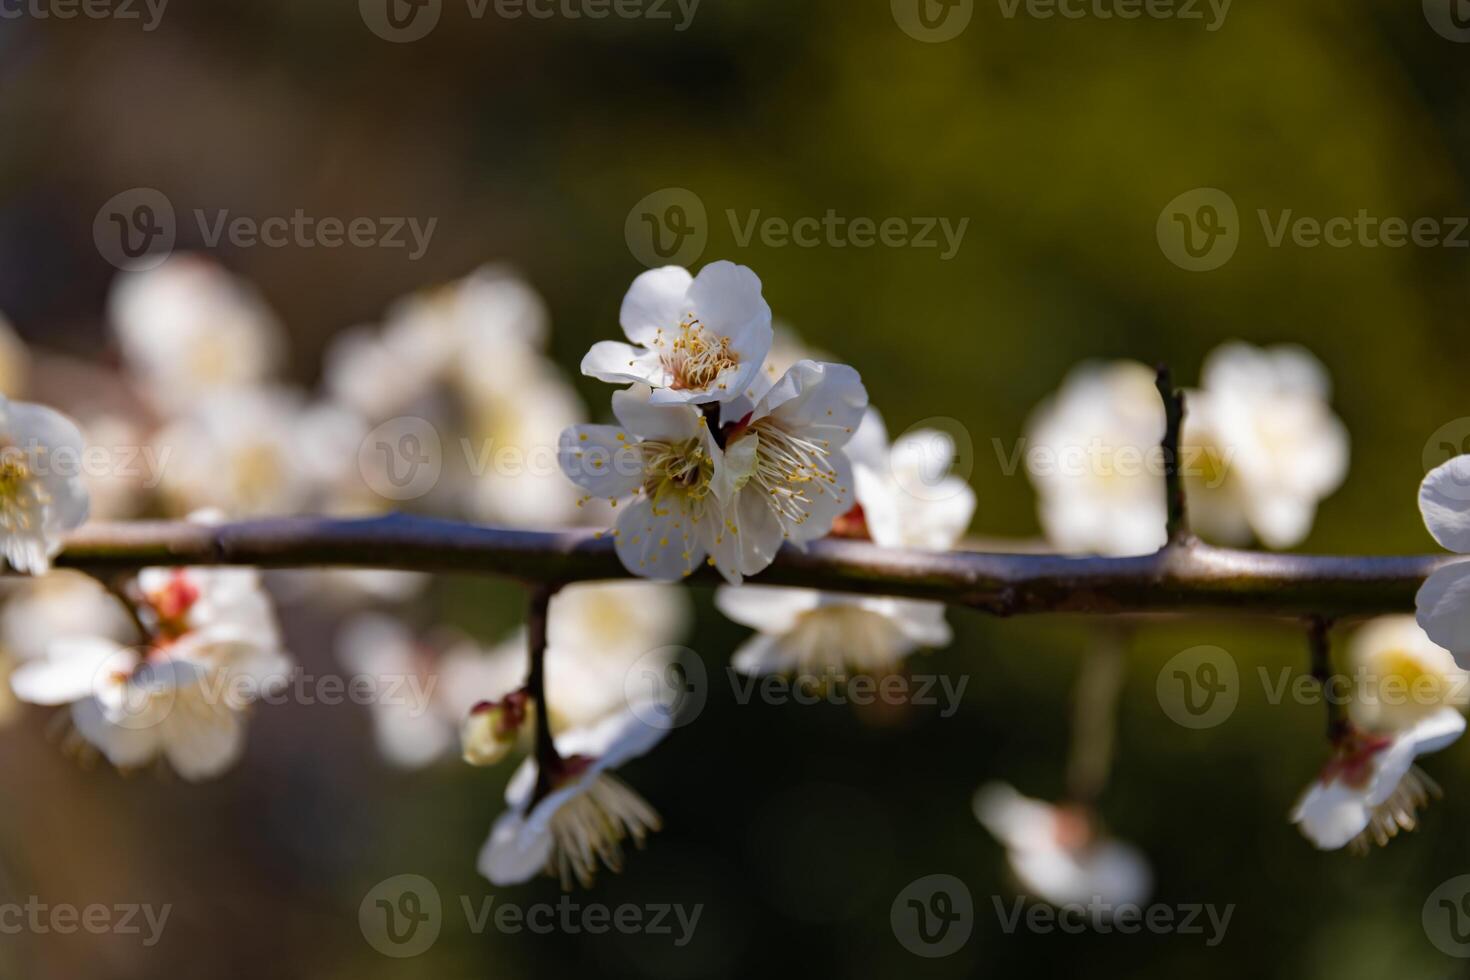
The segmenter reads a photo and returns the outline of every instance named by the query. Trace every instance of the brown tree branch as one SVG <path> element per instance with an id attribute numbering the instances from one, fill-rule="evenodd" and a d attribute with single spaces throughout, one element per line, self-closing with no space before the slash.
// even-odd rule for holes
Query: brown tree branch
<path id="1" fill-rule="evenodd" d="M 887 549 L 866 542 L 828 539 L 811 544 L 805 553 L 788 546 L 759 578 L 759 583 L 933 600 L 1003 615 L 1058 612 L 1108 614 L 1223 611 L 1271 616 L 1335 618 L 1412 611 L 1416 590 L 1431 571 L 1454 558 L 1441 555 L 1389 557 L 1296 555 L 1224 549 L 1193 543 L 1171 545 L 1152 555 L 1118 558 L 967 552 L 936 553 Z M 500 529 L 429 518 L 395 515 L 367 520 L 296 517 L 209 526 L 180 521 L 88 524 L 73 534 L 56 564 L 97 574 L 153 566 L 196 565 L 248 565 L 266 568 L 355 567 L 489 575 L 544 585 L 630 577 L 615 555 L 612 537 L 585 530 L 533 531 Z M 713 569 L 704 568 L 692 580 L 707 585 L 720 581 Z"/>

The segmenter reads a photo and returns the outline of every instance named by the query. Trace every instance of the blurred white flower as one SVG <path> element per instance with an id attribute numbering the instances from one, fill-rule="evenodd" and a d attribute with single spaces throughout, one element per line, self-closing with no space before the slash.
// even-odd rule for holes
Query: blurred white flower
<path id="1" fill-rule="evenodd" d="M 282 388 L 243 388 L 224 390 L 201 400 L 188 414 L 177 419 L 154 437 L 160 452 L 169 452 L 160 487 L 172 513 L 185 513 L 202 508 L 216 508 L 235 518 L 298 513 L 313 507 L 326 488 L 348 481 L 357 471 L 357 455 L 363 432 L 357 418 L 330 405 L 307 405 L 298 391 Z"/>
<path id="2" fill-rule="evenodd" d="M 284 352 L 283 328 L 255 288 L 199 255 L 176 254 L 153 270 L 119 275 L 110 298 L 110 315 L 127 363 L 149 399 L 165 414 L 181 411 L 205 395 L 227 388 L 258 384 L 271 378 Z"/>
<path id="3" fill-rule="evenodd" d="M 1436 569 L 1419 589 L 1416 600 L 1418 622 L 1435 643 L 1451 651 L 1461 666 L 1470 668 L 1470 561 L 1456 561 Z M 1461 455 L 1435 468 L 1423 480 L 1419 493 L 1419 505 L 1426 528 L 1440 545 L 1457 554 L 1470 554 L 1470 455 Z"/>
<path id="4" fill-rule="evenodd" d="M 392 617 L 377 613 L 363 613 L 345 622 L 337 635 L 337 657 L 354 678 L 370 678 L 377 694 L 369 705 L 375 740 L 381 754 L 392 765 L 409 769 L 424 767 L 442 758 L 454 744 L 457 719 L 447 716 L 432 700 L 441 679 L 434 674 L 435 654 L 427 645 L 418 643 L 406 625 Z"/>
<path id="5" fill-rule="evenodd" d="M 851 465 L 842 450 L 862 418 L 867 396 L 857 372 L 847 366 L 806 361 L 791 369 L 744 420 L 713 433 L 704 414 L 689 405 L 654 405 L 649 388 L 639 385 L 613 394 L 613 410 L 623 426 L 589 425 L 571 427 L 562 435 L 560 461 L 565 474 L 593 497 L 616 500 L 637 495 L 619 516 L 615 533 L 618 554 L 625 567 L 638 576 L 669 581 L 688 576 L 706 557 L 732 585 L 768 567 L 785 540 L 801 545 L 828 534 L 835 519 L 853 507 Z"/>
<path id="6" fill-rule="evenodd" d="M 974 811 L 980 822 L 1006 847 L 1008 864 L 1023 890 L 1037 898 L 1058 906 L 1070 904 L 1143 905 L 1152 889 L 1152 873 L 1147 860 L 1137 848 L 1102 835 L 1093 814 L 1083 807 L 1056 806 L 1025 797 L 1008 785 L 993 782 L 981 788 L 974 798 Z"/>
<path id="7" fill-rule="evenodd" d="M 1330 381 L 1323 365 L 1307 350 L 1291 344 L 1262 349 L 1235 342 L 1222 345 L 1207 356 L 1202 373 L 1202 390 L 1187 393 L 1181 455 L 1188 488 L 1191 521 L 1198 533 L 1225 544 L 1248 544 L 1253 535 L 1273 549 L 1299 545 L 1310 530 L 1319 501 L 1337 489 L 1345 478 L 1350 451 L 1347 430 L 1330 408 Z"/>
<path id="8" fill-rule="evenodd" d="M 98 636 L 121 642 L 130 639 L 136 631 L 130 618 L 120 605 L 118 599 L 93 578 L 78 572 L 55 570 L 46 576 L 16 581 L 6 592 L 7 597 L 0 613 L 0 645 L 8 655 L 23 661 L 43 658 L 54 640 L 75 636 Z"/>
<path id="9" fill-rule="evenodd" d="M 1140 363 L 1082 363 L 1067 376 L 1060 390 L 1037 408 L 1028 421 L 1025 441 L 1027 469 L 1038 494 L 1040 523 L 1053 546 L 1063 551 L 1120 556 L 1152 553 L 1165 543 L 1165 491 L 1161 470 L 1151 463 L 1162 439 L 1165 426 L 1164 412 L 1152 371 Z"/>
<path id="10" fill-rule="evenodd" d="M 88 468 L 85 477 L 91 504 L 90 516 L 95 520 L 119 520 L 137 517 L 144 507 L 151 485 L 162 480 L 161 470 L 168 465 L 168 458 L 157 455 L 156 448 L 149 445 L 142 426 L 120 414 L 106 412 L 86 417 L 81 425 L 86 446 L 108 451 L 108 466 L 104 469 Z"/>
<path id="11" fill-rule="evenodd" d="M 1456 741 L 1465 730 L 1465 719 L 1458 709 L 1444 706 L 1407 729 L 1379 734 L 1351 727 L 1340 739 L 1329 762 L 1293 810 L 1291 819 L 1319 849 L 1332 850 L 1348 846 L 1361 853 L 1373 842 L 1383 846 L 1401 830 L 1413 830 L 1417 823 L 1417 811 L 1440 793 L 1436 784 L 1414 764 L 1419 755 L 1437 751 Z"/>
<path id="12" fill-rule="evenodd" d="M 439 336 L 421 328 L 422 320 L 406 320 L 389 324 L 379 335 L 370 327 L 357 327 L 335 336 L 324 356 L 324 384 L 327 392 L 338 403 L 370 420 L 385 420 L 403 412 L 431 391 L 440 379 L 452 352 L 441 349 Z"/>
<path id="13" fill-rule="evenodd" d="M 69 418 L 45 406 L 0 399 L 0 553 L 16 572 L 41 575 L 49 570 L 51 559 L 61 550 L 64 535 L 82 524 L 88 516 L 90 503 L 83 475 L 85 444 L 78 427 Z"/>
<path id="14" fill-rule="evenodd" d="M 527 758 L 511 779 L 504 794 L 509 809 L 497 820 L 478 860 L 479 871 L 494 884 L 502 886 L 526 882 L 541 871 L 558 878 L 567 890 L 574 881 L 591 888 L 600 863 L 615 872 L 622 870 L 625 844 L 630 840 L 640 848 L 649 833 L 660 829 L 660 818 L 650 805 L 610 772 L 653 748 L 667 733 L 667 728 L 648 725 L 630 711 L 612 716 L 593 727 L 566 732 L 555 740 L 562 762 L 560 770 L 550 774 L 550 791 L 543 799 L 533 800 L 540 772 L 534 759 Z"/>
<path id="15" fill-rule="evenodd" d="M 760 279 L 749 269 L 725 260 L 707 264 L 695 278 L 684 268 L 670 266 L 645 272 L 635 280 L 623 303 L 619 322 L 631 344 L 607 340 L 594 345 L 582 362 L 582 373 L 612 383 L 645 383 L 651 388 L 653 405 L 723 402 L 756 397 L 754 387 L 773 339 L 771 310 L 762 296 Z"/>
<path id="16" fill-rule="evenodd" d="M 30 372 L 31 362 L 30 352 L 22 339 L 4 315 L 0 313 L 0 395 L 10 398 L 16 398 L 24 394 Z"/>
<path id="17" fill-rule="evenodd" d="M 547 628 L 549 649 L 579 651 L 600 657 L 622 668 L 646 653 L 679 642 L 687 629 L 692 614 L 688 595 L 684 590 L 654 583 L 635 581 L 570 585 L 557 592 L 550 602 Z"/>
<path id="18" fill-rule="evenodd" d="M 472 384 L 467 380 L 464 393 L 472 459 L 465 460 L 473 470 L 468 489 L 472 513 L 483 520 L 514 526 L 546 527 L 569 523 L 578 516 L 578 491 L 563 477 L 558 464 L 559 435 L 568 427 L 583 422 L 587 416 L 574 390 L 540 357 L 524 364 L 516 375 L 514 388 L 501 380 L 491 384 Z"/>
<path id="19" fill-rule="evenodd" d="M 243 749 L 244 712 L 251 703 L 285 685 L 293 663 L 282 649 L 273 611 L 253 569 L 146 569 L 136 582 L 138 616 L 149 631 L 146 647 L 132 648 L 102 636 L 72 636 L 53 641 L 44 658 L 23 664 L 10 678 L 14 693 L 24 701 L 45 705 L 71 704 L 71 719 L 77 735 L 121 768 L 137 768 L 164 757 L 183 778 L 195 781 L 217 776 L 236 762 Z"/>
<path id="20" fill-rule="evenodd" d="M 1349 647 L 1349 661 L 1354 682 L 1353 698 L 1349 705 L 1352 720 L 1359 728 L 1378 733 L 1404 731 L 1450 707 L 1463 707 L 1470 702 L 1470 674 L 1458 665 L 1450 653 L 1433 642 L 1410 615 L 1377 616 L 1353 632 Z"/>
<path id="21" fill-rule="evenodd" d="M 847 669 L 868 673 L 886 672 L 919 647 L 943 647 L 953 640 L 942 603 L 831 593 L 812 590 L 743 585 L 720 587 L 715 603 L 728 618 L 759 631 L 734 654 L 734 669 L 751 675 L 799 673 L 818 677 L 838 677 Z M 857 506 L 836 521 L 838 535 L 868 539 L 886 547 L 944 550 L 954 547 L 968 527 L 976 503 L 972 489 L 948 472 L 954 444 L 948 456 L 929 452 L 945 436 L 928 430 L 911 433 L 890 447 L 881 415 L 870 407 L 846 451 L 853 461 Z M 936 455 L 937 464 L 922 475 L 923 485 L 936 492 L 918 496 L 909 491 L 929 455 Z"/>

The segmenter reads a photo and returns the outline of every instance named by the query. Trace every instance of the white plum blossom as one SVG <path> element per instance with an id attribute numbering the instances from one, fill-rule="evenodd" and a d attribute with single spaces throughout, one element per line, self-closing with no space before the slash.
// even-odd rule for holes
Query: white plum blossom
<path id="1" fill-rule="evenodd" d="M 890 671 L 906 656 L 923 647 L 943 647 L 953 640 L 942 603 L 823 592 L 815 590 L 744 585 L 718 589 L 715 603 L 726 616 L 759 632 L 741 646 L 731 661 L 736 670 L 753 675 L 798 673 L 819 678 L 837 678 L 848 668 L 865 674 Z M 911 433 L 890 447 L 881 416 L 870 407 L 846 451 L 854 465 L 856 506 L 837 520 L 835 534 L 866 539 L 886 547 L 947 550 L 955 546 L 969 525 L 976 504 L 973 489 L 947 472 L 950 460 L 941 457 L 937 468 L 923 477 L 930 492 L 918 497 L 910 491 L 921 459 L 944 434 L 928 430 Z"/>
<path id="2" fill-rule="evenodd" d="M 0 396 L 0 553 L 12 569 L 27 574 L 43 574 L 50 569 L 51 559 L 61 550 L 64 535 L 82 524 L 88 518 L 90 502 L 83 474 L 84 440 L 76 424 L 57 411 L 41 405 L 8 401 Z"/>
<path id="3" fill-rule="evenodd" d="M 177 253 L 155 269 L 119 275 L 110 298 L 110 315 L 125 359 L 150 401 L 169 415 L 187 408 L 200 398 L 221 389 L 254 385 L 270 379 L 279 365 L 285 348 L 283 328 L 256 289 L 209 260 L 197 255 Z"/>
<path id="4" fill-rule="evenodd" d="M 1420 588 L 1416 601 L 1418 622 L 1434 642 L 1452 652 L 1460 666 L 1470 668 L 1470 561 L 1456 561 L 1437 568 Z M 1438 466 L 1425 477 L 1419 490 L 1419 506 L 1427 530 L 1442 547 L 1462 555 L 1470 554 L 1470 455 L 1461 455 Z"/>
<path id="5" fill-rule="evenodd" d="M 611 383 L 643 383 L 652 389 L 651 401 L 654 405 L 729 402 L 743 398 L 756 399 L 755 386 L 773 339 L 772 313 L 761 293 L 760 279 L 748 268 L 724 260 L 707 264 L 695 278 L 684 268 L 669 266 L 645 272 L 635 280 L 623 303 L 619 322 L 631 344 L 607 340 L 594 345 L 582 362 L 582 373 Z"/>
<path id="6" fill-rule="evenodd" d="M 295 389 L 266 387 L 226 389 L 204 398 L 155 436 L 155 444 L 170 455 L 159 486 L 171 511 L 184 514 L 202 508 L 218 509 L 236 518 L 298 513 L 308 509 L 330 488 L 344 483 L 357 471 L 358 448 L 365 433 L 358 419 L 329 404 L 309 405 Z"/>
<path id="7" fill-rule="evenodd" d="M 1109 363 L 1086 362 L 1073 369 L 1058 392 L 1040 405 L 1029 418 L 1024 444 L 1028 472 L 1037 491 L 1040 522 L 1050 542 L 1061 551 L 1120 556 L 1152 553 L 1165 543 L 1165 489 L 1160 470 L 1149 463 L 1164 434 L 1165 418 L 1153 371 L 1139 363 L 1122 361 Z"/>
<path id="8" fill-rule="evenodd" d="M 615 533 L 617 553 L 628 570 L 642 577 L 671 581 L 686 577 L 707 559 L 732 585 L 767 568 L 785 540 L 800 546 L 828 534 L 835 519 L 852 508 L 852 469 L 842 449 L 860 423 L 868 399 L 857 372 L 846 365 L 798 362 L 741 421 L 713 430 L 707 416 L 689 404 L 654 404 L 650 389 L 642 384 L 613 394 L 613 411 L 622 425 L 576 425 L 562 434 L 560 458 L 563 471 L 592 497 L 614 500 L 633 499 L 619 514 Z"/>
<path id="9" fill-rule="evenodd" d="M 376 695 L 371 701 L 370 711 L 375 741 L 381 755 L 393 766 L 408 769 L 420 768 L 441 759 L 456 742 L 453 721 L 444 717 L 432 700 L 440 680 L 433 672 L 434 655 L 427 645 L 419 643 L 405 624 L 396 618 L 378 613 L 363 613 L 344 623 L 337 637 L 337 656 L 355 680 L 363 677 L 372 681 Z"/>
<path id="10" fill-rule="evenodd" d="M 1388 616 L 1372 620 L 1357 631 L 1350 644 L 1350 661 L 1354 685 L 1348 720 L 1336 736 L 1332 757 L 1293 811 L 1292 819 L 1317 847 L 1327 850 L 1349 846 L 1361 852 L 1372 842 L 1383 845 L 1401 830 L 1413 830 L 1417 824 L 1417 812 L 1440 792 L 1434 782 L 1415 765 L 1416 756 L 1440 750 L 1456 740 L 1466 728 L 1461 710 L 1467 699 L 1467 675 L 1448 652 L 1434 644 L 1409 616 Z"/>
<path id="11" fill-rule="evenodd" d="M 1445 708 L 1403 731 L 1381 734 L 1353 728 L 1340 737 L 1330 761 L 1294 808 L 1291 819 L 1319 849 L 1334 850 L 1349 846 L 1361 853 L 1373 842 L 1384 845 L 1401 830 L 1413 830 L 1417 824 L 1417 811 L 1440 793 L 1436 784 L 1414 764 L 1418 756 L 1440 750 L 1458 739 L 1465 729 L 1465 719 L 1456 708 Z"/>
<path id="12" fill-rule="evenodd" d="M 23 661 L 44 658 L 52 641 L 71 636 L 99 636 L 121 642 L 130 638 L 136 629 L 115 596 L 93 578 L 82 573 L 64 570 L 54 570 L 46 576 L 16 580 L 7 590 L 4 606 L 0 610 L 0 647 L 10 656 Z"/>
<path id="13" fill-rule="evenodd" d="M 1225 544 L 1248 544 L 1254 536 L 1273 549 L 1299 545 L 1311 529 L 1318 503 L 1341 485 L 1349 463 L 1348 431 L 1330 409 L 1331 382 L 1324 367 L 1309 351 L 1294 345 L 1259 348 L 1234 341 L 1218 347 L 1205 359 L 1201 390 L 1187 393 L 1181 455 L 1188 488 L 1191 520 L 1200 534 Z"/>
<path id="14" fill-rule="evenodd" d="M 979 789 L 974 800 L 974 811 L 981 824 L 1005 846 L 1009 866 L 1025 893 L 1054 905 L 1089 904 L 1118 906 L 1144 904 L 1152 888 L 1152 874 L 1148 861 L 1137 848 L 1104 835 L 1099 828 L 1095 814 L 1081 806 L 1058 806 L 1025 797 L 1008 785 L 993 782 Z"/>
<path id="15" fill-rule="evenodd" d="M 141 571 L 135 587 L 139 620 L 149 631 L 144 645 L 132 647 L 103 636 L 68 636 L 53 641 L 44 658 L 21 665 L 10 680 L 19 699 L 41 705 L 69 705 L 76 737 L 102 753 L 118 768 L 138 768 L 162 757 L 186 780 L 198 781 L 219 775 L 238 760 L 244 746 L 244 714 L 250 704 L 287 683 L 293 662 L 283 649 L 273 611 L 253 569 L 157 569 Z"/>
<path id="16" fill-rule="evenodd" d="M 631 710 L 611 716 L 593 727 L 568 731 L 555 739 L 561 766 L 549 776 L 549 793 L 535 799 L 540 772 L 535 759 L 527 758 L 512 777 L 504 794 L 508 810 L 497 820 L 478 860 L 479 871 L 494 884 L 502 886 L 522 883 L 543 872 L 559 879 L 566 890 L 575 882 L 590 888 L 600 864 L 615 872 L 622 870 L 625 844 L 642 845 L 649 833 L 662 829 L 658 813 L 611 771 L 648 752 L 669 732 L 666 726 L 649 725 Z"/>

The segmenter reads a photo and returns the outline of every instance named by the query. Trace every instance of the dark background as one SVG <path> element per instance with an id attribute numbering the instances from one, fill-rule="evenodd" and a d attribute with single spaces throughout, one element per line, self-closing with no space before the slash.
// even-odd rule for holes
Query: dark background
<path id="1" fill-rule="evenodd" d="M 1349 483 L 1323 506 L 1306 550 L 1387 554 L 1431 549 L 1413 497 L 1433 432 L 1465 414 L 1467 248 L 1268 247 L 1255 214 L 1467 216 L 1467 48 L 1438 35 L 1415 3 L 1237 0 L 1217 32 L 1198 21 L 1012 18 L 978 0 L 967 31 L 942 45 L 909 38 L 881 0 L 704 0 L 687 32 L 666 21 L 472 18 L 453 0 L 427 39 L 395 45 L 372 35 L 349 0 L 173 0 L 153 33 L 133 21 L 0 20 L 0 307 L 35 346 L 110 362 L 103 306 L 114 272 L 92 243 L 92 218 L 109 197 L 140 185 L 163 191 L 179 211 L 439 218 L 428 255 L 414 263 L 400 249 L 215 248 L 213 257 L 258 285 L 290 328 L 295 379 L 311 384 L 333 333 L 378 318 L 392 298 L 495 259 L 514 263 L 546 297 L 554 316 L 553 356 L 570 373 L 591 341 L 615 335 L 618 304 L 639 266 L 623 235 L 630 208 L 662 187 L 690 188 L 708 208 L 710 241 L 700 261 L 730 257 L 757 270 L 776 316 L 860 371 L 895 432 L 931 416 L 957 419 L 973 438 L 977 535 L 1028 538 L 1038 533 L 1031 487 L 1002 466 L 1031 409 L 1079 359 L 1102 356 L 1166 361 L 1191 384 L 1207 351 L 1226 339 L 1303 342 L 1329 366 L 1354 453 Z M 1110 828 L 1151 855 L 1160 903 L 1236 905 L 1224 943 L 1181 935 L 1003 934 L 991 896 L 1009 899 L 1000 850 L 969 813 L 972 790 L 993 777 L 1049 799 L 1062 793 L 1070 681 L 1093 624 L 1061 618 L 1003 622 L 955 611 L 956 643 L 911 668 L 971 678 L 960 713 L 736 704 L 723 668 L 744 631 L 722 620 L 701 591 L 694 640 L 715 680 L 705 714 L 627 772 L 668 824 L 647 851 L 581 901 L 705 903 L 695 941 L 680 951 L 660 937 L 471 935 L 458 900 L 555 901 L 554 883 L 492 891 L 472 864 L 499 806 L 502 775 L 455 765 L 404 776 L 378 762 L 361 709 L 289 706 L 258 713 L 245 763 L 204 787 L 74 768 L 45 737 L 45 711 L 0 735 L 7 794 L 0 812 L 0 890 L 20 901 L 173 903 L 173 918 L 153 950 L 126 936 L 0 936 L 0 973 L 8 977 L 555 977 L 573 970 L 624 977 L 987 975 L 1432 977 L 1459 969 L 1425 939 L 1419 912 L 1431 889 L 1470 868 L 1466 742 L 1427 763 L 1448 792 L 1419 833 L 1363 860 L 1314 853 L 1285 817 L 1322 758 L 1320 709 L 1269 702 L 1256 668 L 1305 667 L 1304 638 L 1292 624 L 1186 621 L 1142 625 L 1133 637 L 1115 777 L 1102 803 Z M 931 249 L 738 246 L 723 215 L 970 218 L 962 249 L 948 262 Z M 376 882 L 405 872 L 428 876 L 446 900 L 444 932 L 430 953 L 406 962 L 380 957 L 358 931 L 357 905 Z M 910 881 L 933 872 L 960 876 L 976 899 L 976 932 L 962 953 L 932 962 L 908 954 L 889 929 L 889 903 Z M 1154 693 L 1159 668 L 1174 653 L 1203 642 L 1230 650 L 1245 680 L 1239 710 L 1221 727 L 1194 733 L 1170 722 Z M 1216 272 L 1186 273 L 1162 254 L 1154 229 L 1165 203 L 1196 186 L 1225 189 L 1244 219 L 1238 253 Z M 461 581 L 435 591 L 438 613 L 490 641 L 514 625 L 516 594 L 507 586 Z M 288 635 L 309 671 L 332 671 L 329 626 L 299 615 Z M 598 414 L 609 389 L 577 379 Z M 179 247 L 203 246 L 183 221 Z"/>

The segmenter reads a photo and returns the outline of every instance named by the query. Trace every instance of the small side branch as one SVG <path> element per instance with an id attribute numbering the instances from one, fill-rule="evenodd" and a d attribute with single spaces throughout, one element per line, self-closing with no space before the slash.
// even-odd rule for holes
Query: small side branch
<path id="1" fill-rule="evenodd" d="M 1180 445 L 1183 421 L 1186 413 L 1184 392 L 1174 389 L 1170 368 L 1160 364 L 1157 369 L 1156 385 L 1165 407 L 1166 425 L 1162 446 L 1167 506 L 1166 530 L 1168 545 L 1186 544 L 1191 541 L 1183 483 L 1180 469 L 1181 459 Z"/>
<path id="2" fill-rule="evenodd" d="M 539 801 L 551 792 L 557 771 L 561 768 L 562 760 L 556 748 L 550 725 L 550 713 L 546 702 L 545 662 L 550 601 L 558 590 L 556 584 L 534 587 L 529 597 L 527 617 L 528 657 L 527 690 L 535 706 L 535 736 L 534 751 L 537 764 L 538 778 L 533 800 Z"/>
<path id="3" fill-rule="evenodd" d="M 1308 639 L 1312 675 L 1318 684 L 1327 711 L 1327 736 L 1330 743 L 1336 745 L 1347 733 L 1348 725 L 1341 706 L 1334 697 L 1330 689 L 1332 678 L 1330 630 L 1332 626 L 1332 621 L 1319 615 L 1308 618 Z"/>

